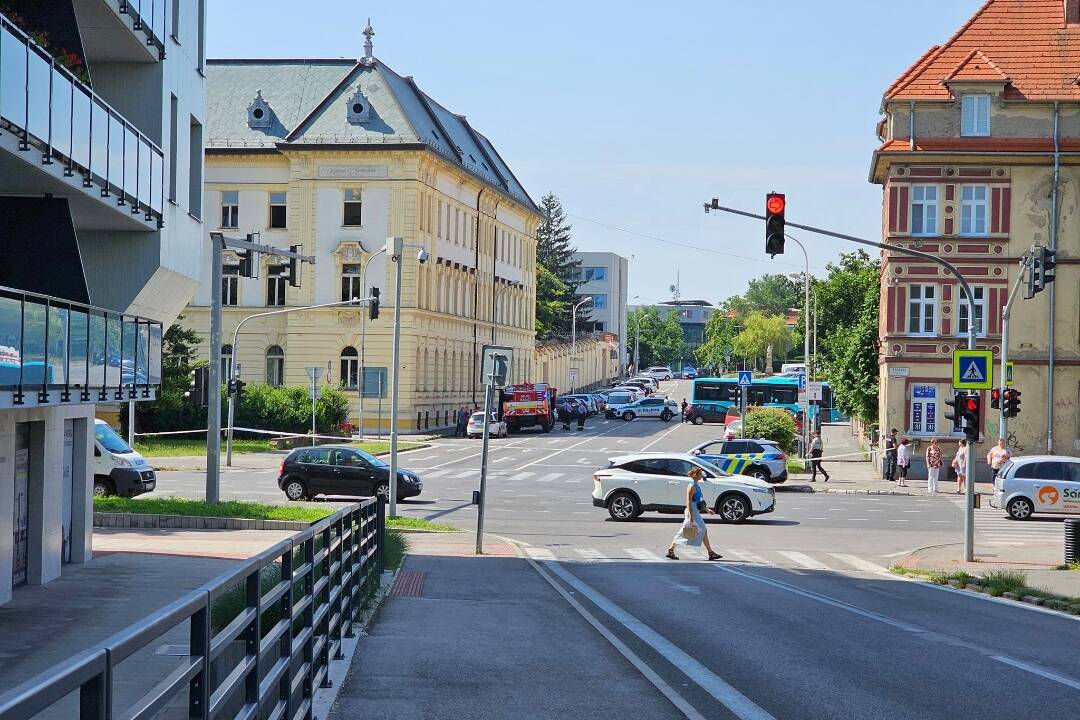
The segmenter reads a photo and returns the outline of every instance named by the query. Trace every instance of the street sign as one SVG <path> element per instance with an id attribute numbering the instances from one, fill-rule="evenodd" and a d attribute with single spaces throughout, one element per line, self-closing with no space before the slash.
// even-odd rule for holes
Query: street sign
<path id="1" fill-rule="evenodd" d="M 505 346 L 484 345 L 482 352 L 483 361 L 480 381 L 485 387 L 491 380 L 491 375 L 495 373 L 495 387 L 504 387 L 512 382 L 510 377 L 513 358 L 513 349 Z M 496 364 L 496 355 L 501 358 Z"/>
<path id="2" fill-rule="evenodd" d="M 743 370 L 738 372 L 738 387 L 743 387 L 748 388 L 752 386 L 752 371 L 747 371 Z"/>
<path id="3" fill-rule="evenodd" d="M 307 366 L 305 370 L 309 378 L 313 381 L 317 382 L 321 377 L 325 369 L 320 366 Z"/>
<path id="4" fill-rule="evenodd" d="M 1004 374 L 1005 378 L 1004 382 L 1007 387 L 1011 387 L 1014 383 L 1014 363 L 1011 361 L 1007 361 L 1005 365 Z"/>
<path id="5" fill-rule="evenodd" d="M 569 370 L 569 381 L 572 386 L 576 386 L 579 376 L 579 370 L 575 367 L 570 367 Z"/>
<path id="6" fill-rule="evenodd" d="M 958 350 L 953 352 L 953 388 L 961 390 L 970 390 L 991 389 L 993 385 L 992 369 L 993 365 L 993 353 L 989 350 Z"/>
<path id="7" fill-rule="evenodd" d="M 800 392 L 805 392 L 807 389 L 807 384 L 806 375 L 804 372 L 798 374 L 798 387 Z"/>
<path id="8" fill-rule="evenodd" d="M 823 383 L 819 381 L 813 381 L 808 383 L 808 396 L 811 401 L 823 401 Z"/>
<path id="9" fill-rule="evenodd" d="M 889 367 L 889 378 L 901 378 L 908 377 L 910 373 L 909 367 L 904 366 L 902 367 Z"/>

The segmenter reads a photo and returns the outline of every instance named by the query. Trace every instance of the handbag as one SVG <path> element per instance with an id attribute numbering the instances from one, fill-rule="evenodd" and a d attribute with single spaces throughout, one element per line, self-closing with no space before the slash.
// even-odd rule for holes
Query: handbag
<path id="1" fill-rule="evenodd" d="M 700 500 L 696 502 L 696 506 L 699 512 L 705 512 L 707 509 L 707 504 L 705 500 Z"/>
<path id="2" fill-rule="evenodd" d="M 681 532 L 681 534 L 684 539 L 691 540 L 695 539 L 698 533 L 698 527 L 694 522 L 684 523 Z"/>

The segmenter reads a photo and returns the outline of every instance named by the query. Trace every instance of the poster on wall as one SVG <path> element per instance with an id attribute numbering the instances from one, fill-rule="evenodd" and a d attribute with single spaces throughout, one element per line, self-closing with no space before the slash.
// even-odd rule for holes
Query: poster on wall
<path id="1" fill-rule="evenodd" d="M 913 385 L 912 390 L 911 411 L 909 428 L 912 434 L 931 435 L 936 434 L 936 417 L 937 405 L 936 398 L 937 390 L 936 385 Z"/>

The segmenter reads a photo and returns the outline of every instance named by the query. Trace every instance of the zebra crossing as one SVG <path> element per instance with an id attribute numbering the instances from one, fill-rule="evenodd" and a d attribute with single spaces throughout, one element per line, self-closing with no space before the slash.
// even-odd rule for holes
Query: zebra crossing
<path id="1" fill-rule="evenodd" d="M 800 570 L 889 574 L 887 565 L 867 558 L 851 554 L 820 551 L 774 550 L 757 549 L 753 551 L 731 548 L 715 548 L 729 561 L 740 562 L 748 564 Z M 648 563 L 671 563 L 663 555 L 663 550 L 634 547 L 604 550 L 588 547 L 569 547 L 562 545 L 554 548 L 527 546 L 521 548 L 528 557 L 535 560 L 580 562 L 587 563 L 643 562 Z M 704 552 L 685 551 L 680 554 L 680 561 L 705 562 Z"/>
<path id="2" fill-rule="evenodd" d="M 990 507 L 986 504 L 975 510 L 976 544 L 994 547 L 1020 547 L 1030 543 L 1062 543 L 1064 530 L 1063 518 L 1050 515 L 1036 515 L 1032 519 L 1021 521 L 1011 520 L 1003 510 Z M 960 509 L 964 509 L 964 501 L 958 498 L 951 501 Z"/>
<path id="3" fill-rule="evenodd" d="M 588 480 L 591 482 L 591 475 L 569 472 L 553 472 L 542 474 L 537 472 L 494 470 L 489 469 L 489 476 L 507 482 L 552 483 L 557 481 L 564 482 L 576 482 Z M 416 471 L 423 481 L 440 478 L 450 480 L 469 478 L 478 478 L 480 474 L 480 468 L 461 470 L 457 468 L 444 468 L 427 471 L 423 470 Z"/>

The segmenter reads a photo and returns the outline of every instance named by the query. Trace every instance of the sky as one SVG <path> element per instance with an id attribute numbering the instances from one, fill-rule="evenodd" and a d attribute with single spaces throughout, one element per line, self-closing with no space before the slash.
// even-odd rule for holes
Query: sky
<path id="1" fill-rule="evenodd" d="M 974 13 L 983 0 L 815 0 L 710 0 L 660 4 L 630 0 L 519 2 L 370 2 L 320 0 L 299 4 L 282 0 L 215 0 L 208 4 L 208 57 L 359 57 L 363 51 L 363 29 L 369 16 L 375 29 L 374 55 L 402 75 L 412 75 L 423 90 L 488 136 L 536 202 L 550 190 L 563 201 L 578 249 L 616 252 L 630 259 L 629 290 L 632 304 L 667 301 L 678 276 L 682 298 L 717 302 L 744 291 L 749 280 L 767 272 L 801 272 L 805 260 L 790 241 L 785 254 L 771 261 L 764 253 L 764 222 L 703 211 L 703 203 L 716 196 L 725 205 L 762 213 L 767 191 L 787 193 L 787 220 L 879 240 L 881 188 L 867 181 L 884 88 L 931 46 L 942 43 Z M 813 274 L 823 275 L 827 264 L 856 245 L 801 232 Z"/>

